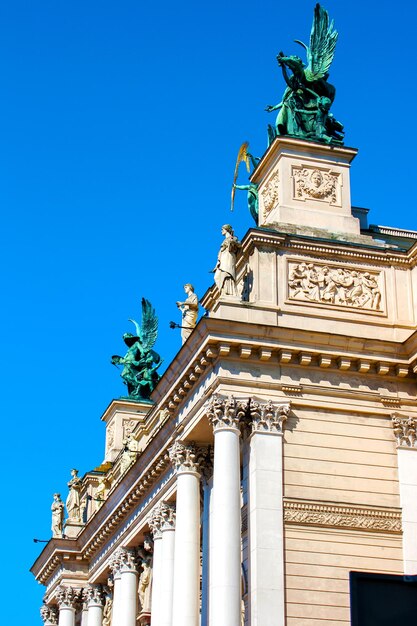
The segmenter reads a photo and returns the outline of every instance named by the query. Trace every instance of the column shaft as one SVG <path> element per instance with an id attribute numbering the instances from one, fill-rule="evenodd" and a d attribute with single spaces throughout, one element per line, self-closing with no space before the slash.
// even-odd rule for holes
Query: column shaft
<path id="1" fill-rule="evenodd" d="M 137 599 L 138 575 L 136 571 L 128 570 L 123 571 L 123 568 L 121 572 L 120 589 L 120 622 L 118 622 L 117 626 L 136 626 L 137 604 Z"/>
<path id="2" fill-rule="evenodd" d="M 174 578 L 173 607 L 173 626 L 199 626 L 200 555 L 200 474 L 194 471 L 182 471 L 178 471 L 177 486 L 175 545 Z"/>
<path id="3" fill-rule="evenodd" d="M 240 499 L 240 462 L 239 431 L 234 428 L 222 428 L 214 430 L 214 459 L 213 490 L 214 506 L 213 510 L 212 557 L 213 566 L 210 575 L 211 594 L 210 623 L 216 626 L 223 624 L 229 626 L 240 626 L 241 614 L 241 522 Z"/>
<path id="4" fill-rule="evenodd" d="M 162 599 L 162 536 L 158 535 L 154 535 L 153 567 L 152 584 L 151 611 L 151 620 L 152 626 L 160 626 L 160 611 Z"/>
<path id="5" fill-rule="evenodd" d="M 99 605 L 89 605 L 88 610 L 88 620 L 87 622 L 88 626 L 102 626 L 102 619 L 103 607 Z"/>
<path id="6" fill-rule="evenodd" d="M 59 614 L 59 623 L 58 621 L 59 626 L 75 626 L 75 608 L 65 607 L 60 607 Z"/>
<path id="7" fill-rule="evenodd" d="M 210 534 L 210 503 L 212 480 L 210 483 L 204 482 L 203 487 L 203 505 L 202 538 L 202 593 L 201 616 L 201 626 L 208 626 L 209 610 L 209 573 L 210 569 L 209 565 L 210 551 L 210 542 L 209 538 Z"/>
<path id="8" fill-rule="evenodd" d="M 120 610 L 121 612 L 121 576 L 120 571 L 114 573 L 113 601 L 112 614 L 111 626 L 121 626 L 121 623 L 120 619 L 121 615 Z"/>
<path id="9" fill-rule="evenodd" d="M 159 617 L 160 621 L 160 626 L 172 626 L 173 587 L 173 569 L 174 559 L 175 537 L 175 530 L 172 528 L 167 528 L 162 530 L 162 583 L 161 604 Z"/>

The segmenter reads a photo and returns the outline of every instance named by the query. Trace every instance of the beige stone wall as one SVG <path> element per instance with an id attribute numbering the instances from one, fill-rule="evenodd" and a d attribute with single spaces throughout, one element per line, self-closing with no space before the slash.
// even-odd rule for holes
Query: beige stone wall
<path id="1" fill-rule="evenodd" d="M 325 623 L 334 626 L 350 624 L 349 571 L 356 570 L 383 573 L 402 573 L 402 561 L 401 536 L 368 532 L 317 529 L 302 527 L 292 527 L 287 525 L 285 530 L 286 598 L 287 626 L 312 626 Z"/>

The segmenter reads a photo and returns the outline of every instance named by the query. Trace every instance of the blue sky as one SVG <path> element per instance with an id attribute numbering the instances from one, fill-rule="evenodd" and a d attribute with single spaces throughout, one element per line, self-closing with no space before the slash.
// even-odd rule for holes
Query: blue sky
<path id="1" fill-rule="evenodd" d="M 118 371 L 110 363 L 110 355 L 123 352 L 122 334 L 129 329 L 128 317 L 139 317 L 142 294 L 153 302 L 160 319 L 160 333 L 156 348 L 167 366 L 180 346 L 179 332 L 168 329 L 169 319 L 179 320 L 175 302 L 183 296 L 182 284 L 193 282 L 200 297 L 210 285 L 223 223 L 231 222 L 240 238 L 252 224 L 243 193 L 238 191 L 235 213 L 230 213 L 230 189 L 237 149 L 247 139 L 254 154 L 261 156 L 266 147 L 266 125 L 275 118 L 263 108 L 280 100 L 285 87 L 275 58 L 280 49 L 289 54 L 303 52 L 292 40 L 308 40 L 315 2 L 280 3 L 269 1 L 160 2 L 73 0 L 14 0 L 0 5 L 0 158 L 1 254 L 3 305 L 1 309 L 3 472 L 2 552 L 5 577 L 10 586 L 2 609 L 3 623 L 38 624 L 42 590 L 27 571 L 41 550 L 31 538 L 49 538 L 52 494 L 59 490 L 65 499 L 70 469 L 78 466 L 81 474 L 102 462 L 104 451 L 104 428 L 99 418 L 111 399 L 125 393 Z M 415 64 L 416 12 L 415 2 L 369 2 L 328 0 L 326 4 L 340 34 L 330 79 L 338 90 L 332 112 L 346 127 L 346 145 L 360 148 L 352 167 L 352 203 L 370 208 L 370 223 L 417 229 L 415 217 L 416 156 L 414 123 L 416 96 Z"/>

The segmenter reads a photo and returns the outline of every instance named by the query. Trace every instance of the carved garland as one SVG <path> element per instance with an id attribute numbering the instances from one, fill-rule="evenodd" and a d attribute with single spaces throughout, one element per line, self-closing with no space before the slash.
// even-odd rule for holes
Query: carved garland
<path id="1" fill-rule="evenodd" d="M 261 193 L 263 200 L 264 209 L 263 213 L 264 213 L 263 217 L 266 218 L 271 211 L 278 202 L 279 198 L 279 188 L 278 190 L 279 175 L 276 171 L 262 189 Z"/>
<path id="2" fill-rule="evenodd" d="M 386 510 L 378 510 L 355 507 L 337 506 L 302 502 L 284 501 L 284 522 L 291 524 L 295 524 L 342 528 L 348 528 L 358 530 L 366 530 L 379 532 L 402 533 L 401 512 Z"/>
<path id="3" fill-rule="evenodd" d="M 323 201 L 327 201 L 329 204 L 340 205 L 340 174 L 334 172 L 308 168 L 293 168 L 294 190 L 294 199 L 302 200 L 311 199 Z"/>

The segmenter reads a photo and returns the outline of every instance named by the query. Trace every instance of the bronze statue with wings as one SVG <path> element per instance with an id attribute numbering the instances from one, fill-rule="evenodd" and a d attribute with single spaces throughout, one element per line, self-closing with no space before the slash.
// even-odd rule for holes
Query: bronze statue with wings
<path id="1" fill-rule="evenodd" d="M 128 389 L 128 397 L 137 400 L 148 400 L 160 377 L 157 370 L 163 362 L 160 355 L 152 349 L 156 341 L 158 329 L 158 319 L 154 309 L 148 300 L 142 297 L 142 327 L 134 319 L 129 319 L 135 326 L 136 334 L 126 333 L 122 337 L 128 349 L 124 357 L 113 355 L 110 361 L 115 365 L 123 365 L 121 376 Z"/>
<path id="2" fill-rule="evenodd" d="M 298 40 L 294 40 L 305 49 L 307 54 L 307 66 L 299 56 L 285 56 L 283 52 L 278 53 L 277 59 L 287 86 L 281 102 L 275 106 L 268 105 L 265 110 L 270 111 L 279 110 L 275 126 L 269 125 L 268 129 L 269 145 L 278 136 L 292 136 L 334 145 L 343 145 L 343 125 L 335 119 L 329 111 L 335 97 L 335 87 L 328 82 L 329 71 L 334 55 L 338 34 L 325 9 L 318 4 L 315 7 L 309 46 Z"/>

